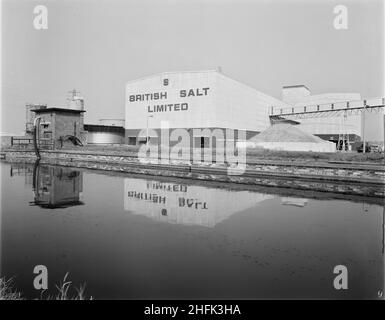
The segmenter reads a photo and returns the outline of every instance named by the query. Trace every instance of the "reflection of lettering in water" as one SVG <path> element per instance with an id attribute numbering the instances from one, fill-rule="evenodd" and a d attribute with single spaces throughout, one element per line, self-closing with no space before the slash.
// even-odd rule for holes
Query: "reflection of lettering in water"
<path id="1" fill-rule="evenodd" d="M 235 191 L 229 192 L 229 190 L 203 187 L 204 186 L 178 184 L 176 183 L 165 183 L 157 181 L 148 181 L 140 179 L 125 178 L 124 205 L 125 210 L 130 211 L 134 214 L 142 215 L 160 221 L 171 223 L 190 225 L 198 225 L 212 227 L 236 213 L 247 209 L 256 205 L 262 201 L 273 198 L 273 196 L 269 195 L 246 191 Z"/>
<path id="2" fill-rule="evenodd" d="M 187 186 L 182 184 L 173 184 L 155 181 L 147 181 L 147 189 L 149 189 L 160 190 L 158 189 L 176 192 L 180 191 L 181 192 L 187 192 Z"/>
<path id="3" fill-rule="evenodd" d="M 158 194 L 153 193 L 141 192 L 133 191 L 129 191 L 128 190 L 127 195 L 129 198 L 133 198 L 141 200 L 153 202 L 153 203 L 166 204 L 166 196 L 162 196 Z M 207 203 L 205 202 L 200 202 L 199 200 L 195 199 L 182 197 L 178 197 L 178 199 L 179 207 L 183 207 L 199 209 L 207 209 Z"/>
<path id="4" fill-rule="evenodd" d="M 127 195 L 129 198 L 133 198 L 141 200 L 150 201 L 154 203 L 161 203 L 166 204 L 166 198 L 158 195 L 159 194 L 142 192 L 133 191 L 129 191 L 128 190 Z"/>

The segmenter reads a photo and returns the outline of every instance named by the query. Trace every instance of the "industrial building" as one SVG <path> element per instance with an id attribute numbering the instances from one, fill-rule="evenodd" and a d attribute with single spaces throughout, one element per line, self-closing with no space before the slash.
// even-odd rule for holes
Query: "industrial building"
<path id="1" fill-rule="evenodd" d="M 259 147 L 267 149 L 303 151 L 332 152 L 338 150 L 351 150 L 354 143 L 362 141 L 368 116 L 375 127 L 370 129 L 375 133 L 384 133 L 383 121 L 384 117 L 383 98 L 369 103 L 379 106 L 374 113 L 362 108 L 362 104 L 367 104 L 367 100 L 361 100 L 360 93 L 326 93 L 313 95 L 305 85 L 283 86 L 281 99 L 275 98 L 228 77 L 217 70 L 204 70 L 206 71 L 166 72 L 131 81 L 126 84 L 125 119 L 101 118 L 97 124 L 84 124 L 84 100 L 76 90 L 71 91 L 65 107 L 48 106 L 44 104 L 27 104 L 25 136 L 10 141 L 31 143 L 35 119 L 39 118 L 37 129 L 39 145 L 50 145 L 54 148 L 63 148 L 67 144 L 118 144 L 138 145 L 144 143 L 161 144 L 161 128 L 168 128 L 171 135 L 177 129 L 186 129 L 190 139 L 190 146 L 207 148 L 216 147 L 219 140 L 234 141 L 241 147 Z M 378 141 L 371 137 L 366 137 L 366 141 Z M 383 141 L 383 134 L 379 134 L 379 141 Z M 232 131 L 231 135 L 227 132 L 228 128 Z M 169 141 L 171 145 L 178 141 Z M 241 137 L 240 132 L 246 134 Z"/>
<path id="2" fill-rule="evenodd" d="M 235 131 L 242 130 L 246 131 L 246 138 L 248 139 L 270 126 L 269 113 L 269 107 L 273 105 L 284 107 L 290 105 L 230 78 L 215 70 L 207 71 L 183 72 L 167 72 L 128 82 L 126 86 L 126 104 L 125 137 L 128 144 L 136 145 L 146 140 L 146 133 L 142 133 L 148 128 L 154 129 L 158 136 L 163 122 L 167 122 L 171 130 L 180 128 L 187 129 L 195 139 L 193 142 L 195 146 L 209 147 L 210 140 L 206 138 L 211 134 L 203 131 L 199 137 L 199 129 L 231 129 Z M 157 143 L 157 137 L 153 137 L 149 134 L 150 141 Z M 198 130 L 198 136 L 193 132 Z"/>
<path id="3" fill-rule="evenodd" d="M 36 118 L 40 118 L 40 122 L 37 130 L 37 134 L 40 147 L 57 148 L 61 148 L 68 144 L 73 145 L 83 145 L 84 130 L 82 114 L 85 110 L 80 110 L 64 108 L 50 107 L 46 107 L 48 108 L 33 109 L 32 112 L 36 113 Z"/>
<path id="4" fill-rule="evenodd" d="M 62 148 L 68 145 L 82 145 L 86 139 L 86 133 L 84 130 L 84 99 L 76 94 L 76 90 L 72 91 L 66 107 L 48 106 L 45 104 L 26 104 L 26 122 L 25 133 L 26 137 L 32 137 L 34 125 L 36 127 L 36 136 L 40 147 L 49 149 Z"/>
<path id="5" fill-rule="evenodd" d="M 62 148 L 68 146 L 87 144 L 124 144 L 124 119 L 100 119 L 98 124 L 84 124 L 84 100 L 76 90 L 72 90 L 67 100 L 67 105 L 64 107 L 48 106 L 47 104 L 26 104 L 26 117 L 25 136 L 14 139 L 23 143 L 31 143 L 35 121 L 39 117 L 39 122 L 37 125 L 37 139 L 40 147 L 52 149 L 57 148 Z"/>
<path id="6" fill-rule="evenodd" d="M 363 134 L 363 127 L 362 112 L 353 113 L 341 113 L 336 116 L 316 117 L 303 117 L 290 122 L 288 118 L 281 118 L 277 121 L 271 117 L 271 110 L 283 109 L 306 108 L 310 106 L 315 106 L 319 109 L 325 107 L 338 108 L 347 104 L 362 103 L 360 93 L 328 93 L 313 95 L 305 85 L 284 86 L 282 90 L 282 100 L 278 99 L 263 93 L 224 75 L 218 70 L 187 72 L 166 72 L 131 81 L 126 84 L 126 94 L 125 143 L 135 145 L 145 142 L 148 135 L 150 143 L 160 143 L 159 139 L 162 123 L 167 123 L 171 132 L 175 129 L 183 128 L 188 130 L 191 140 L 190 144 L 195 146 L 210 147 L 210 141 L 211 129 L 233 129 L 236 137 L 238 129 L 246 131 L 246 140 L 238 145 L 252 145 L 245 142 L 253 140 L 260 132 L 267 130 L 270 126 L 282 121 L 296 125 L 296 134 L 302 132 L 313 146 L 318 143 L 319 147 L 310 148 L 316 151 L 331 150 L 330 145 L 322 144 L 321 139 L 333 142 L 335 147 L 343 139 L 346 149 L 350 148 L 352 143 L 360 141 Z M 307 147 L 303 144 L 292 144 L 294 150 L 303 150 Z M 286 141 L 276 141 L 274 149 Z M 269 144 L 264 141 L 261 145 L 269 149 Z M 313 139 L 309 135 L 319 136 Z"/>

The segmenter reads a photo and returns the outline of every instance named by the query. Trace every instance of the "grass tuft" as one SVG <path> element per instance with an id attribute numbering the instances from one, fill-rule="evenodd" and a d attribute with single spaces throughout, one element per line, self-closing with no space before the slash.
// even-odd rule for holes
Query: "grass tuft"
<path id="1" fill-rule="evenodd" d="M 7 280 L 4 278 L 0 278 L 0 300 L 22 300 L 22 298 L 21 293 L 16 290 L 14 286 L 14 281 L 12 278 Z"/>
<path id="2" fill-rule="evenodd" d="M 88 298 L 85 294 L 85 289 L 86 285 L 82 284 L 78 287 L 74 287 L 71 281 L 68 280 L 70 274 L 67 272 L 62 280 L 59 284 L 55 286 L 58 292 L 57 294 L 44 296 L 47 291 L 42 291 L 38 300 L 93 300 L 92 296 Z M 15 289 L 14 281 L 12 278 L 7 280 L 4 278 L 0 278 L 0 300 L 23 300 L 22 294 Z"/>

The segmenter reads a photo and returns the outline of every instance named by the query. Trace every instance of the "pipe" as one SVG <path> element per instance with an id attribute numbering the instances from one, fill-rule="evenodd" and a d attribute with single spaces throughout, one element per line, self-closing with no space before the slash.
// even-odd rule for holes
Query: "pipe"
<path id="1" fill-rule="evenodd" d="M 39 165 L 40 159 L 37 159 L 34 164 L 33 171 L 33 191 L 39 192 L 38 191 L 38 180 L 39 174 L 38 169 L 39 171 Z"/>
<path id="2" fill-rule="evenodd" d="M 41 158 L 39 149 L 38 144 L 38 124 L 40 124 L 41 117 L 36 117 L 34 120 L 33 138 L 34 144 L 34 150 L 37 157 L 39 159 Z"/>

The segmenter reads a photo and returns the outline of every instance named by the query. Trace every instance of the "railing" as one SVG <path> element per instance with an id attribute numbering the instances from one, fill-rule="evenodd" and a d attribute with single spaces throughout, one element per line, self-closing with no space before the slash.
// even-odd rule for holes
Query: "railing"
<path id="1" fill-rule="evenodd" d="M 54 142 L 50 139 L 40 139 L 38 142 L 39 147 L 42 149 L 53 150 L 54 148 Z"/>
<path id="2" fill-rule="evenodd" d="M 33 145 L 33 138 L 25 137 L 11 137 L 11 146 L 14 146 L 26 148 L 30 146 L 31 148 Z M 54 143 L 51 139 L 47 139 L 41 138 L 43 139 L 39 139 L 38 144 L 41 149 L 52 150 L 54 149 Z"/>
<path id="3" fill-rule="evenodd" d="M 362 110 L 366 109 L 368 110 L 377 108 L 381 108 L 385 107 L 385 98 L 375 98 L 366 100 L 348 101 L 322 104 L 301 106 L 295 107 L 289 107 L 281 108 L 272 106 L 270 110 L 270 116 L 285 116 L 307 114 L 329 112 L 333 112 L 355 110 Z"/>
<path id="4" fill-rule="evenodd" d="M 33 138 L 28 138 L 22 137 L 24 138 L 16 137 L 11 137 L 11 146 L 18 145 L 22 145 L 24 146 L 33 144 Z"/>

